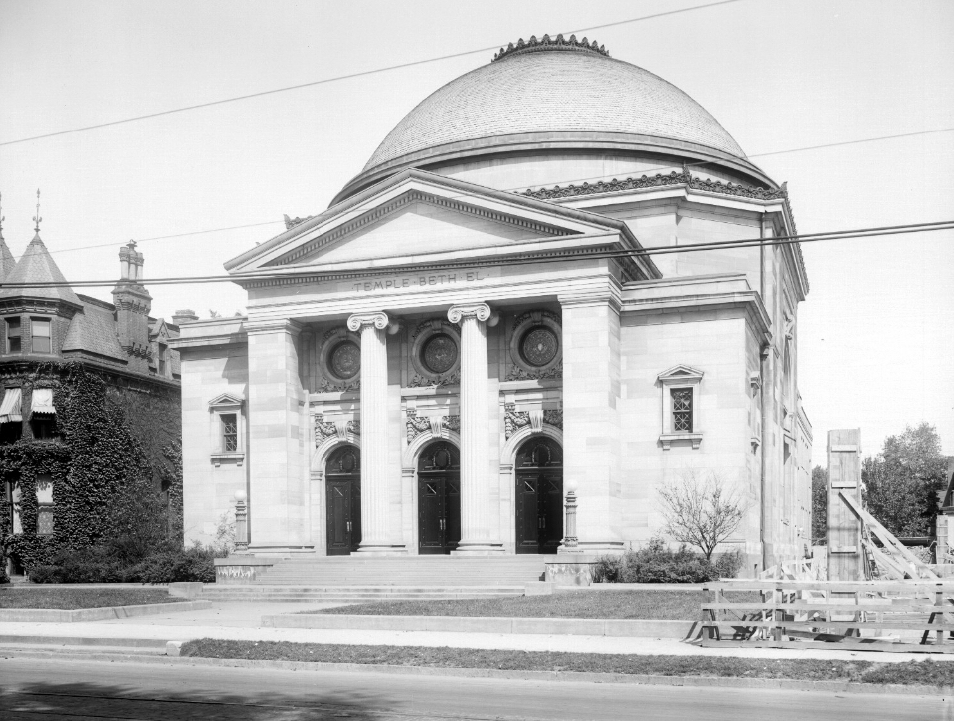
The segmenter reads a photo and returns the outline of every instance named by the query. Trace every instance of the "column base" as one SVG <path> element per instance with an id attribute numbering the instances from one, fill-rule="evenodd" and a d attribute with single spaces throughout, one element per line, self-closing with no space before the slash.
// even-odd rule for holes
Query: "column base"
<path id="1" fill-rule="evenodd" d="M 501 555 L 505 553 L 502 543 L 470 542 L 461 542 L 456 550 L 451 551 L 451 556 L 488 556 Z"/>
<path id="2" fill-rule="evenodd" d="M 407 548 L 402 545 L 380 544 L 370 544 L 368 545 L 360 545 L 356 552 L 349 555 L 358 556 L 385 557 L 390 556 L 407 556 Z"/>
<path id="3" fill-rule="evenodd" d="M 312 545 L 300 545 L 302 546 L 280 544 L 270 545 L 258 545 L 250 544 L 247 549 L 240 555 L 250 555 L 266 557 L 284 557 L 308 555 L 316 555 L 316 548 Z"/>
<path id="4" fill-rule="evenodd" d="M 627 549 L 625 545 L 622 541 L 579 541 L 574 553 L 579 553 L 603 555 L 605 554 L 616 555 L 624 553 Z M 558 554 L 564 551 L 558 550 Z"/>

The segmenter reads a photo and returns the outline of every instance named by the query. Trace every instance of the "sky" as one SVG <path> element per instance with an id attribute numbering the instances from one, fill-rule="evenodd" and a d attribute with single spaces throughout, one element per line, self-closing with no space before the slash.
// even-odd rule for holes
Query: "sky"
<path id="1" fill-rule="evenodd" d="M 136 2 L 61 2 L 0 0 L 0 183 L 4 236 L 17 259 L 32 237 L 37 188 L 41 188 L 41 236 L 69 281 L 118 278 L 118 247 L 134 238 L 145 257 L 145 278 L 223 274 L 223 262 L 283 230 L 282 215 L 305 216 L 323 211 L 337 191 L 358 172 L 388 131 L 431 91 L 492 59 L 493 49 L 522 37 L 570 32 L 666 12 L 673 14 L 583 32 L 606 46 L 612 56 L 646 68 L 681 88 L 708 110 L 775 181 L 787 181 L 798 229 L 804 233 L 954 219 L 954 132 L 922 133 L 954 128 L 954 3 L 946 0 L 738 0 L 678 13 L 716 0 L 590 2 L 487 0 L 476 2 Z M 954 451 L 954 230 L 809 244 L 803 250 L 812 291 L 799 310 L 799 386 L 814 433 L 813 463 L 824 465 L 827 430 L 860 427 L 864 454 L 877 453 L 885 437 L 925 420 L 937 427 L 946 454 Z M 224 284 L 152 286 L 153 315 L 168 317 L 179 308 L 230 315 L 245 308 L 244 290 Z M 134 122 L 22 142 L 11 141 L 461 53 L 457 57 Z M 782 151 L 905 133 L 918 135 L 794 152 Z M 108 287 L 77 290 L 109 301 Z"/>

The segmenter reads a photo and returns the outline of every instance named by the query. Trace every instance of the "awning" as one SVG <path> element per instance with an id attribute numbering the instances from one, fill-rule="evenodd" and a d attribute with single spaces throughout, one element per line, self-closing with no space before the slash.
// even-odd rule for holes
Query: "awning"
<path id="1" fill-rule="evenodd" d="M 31 418 L 35 414 L 40 414 L 55 415 L 55 409 L 53 405 L 53 389 L 49 388 L 35 388 L 32 395 Z"/>
<path id="2" fill-rule="evenodd" d="M 22 421 L 21 410 L 21 388 L 7 388 L 0 407 L 0 423 L 17 422 Z"/>

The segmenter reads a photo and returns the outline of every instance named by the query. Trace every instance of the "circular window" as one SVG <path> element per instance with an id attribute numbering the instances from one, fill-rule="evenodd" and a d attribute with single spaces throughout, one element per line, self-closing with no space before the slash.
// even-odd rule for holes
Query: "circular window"
<path id="1" fill-rule="evenodd" d="M 458 347 L 453 338 L 447 334 L 441 333 L 433 336 L 427 340 L 421 352 L 422 362 L 429 371 L 436 374 L 442 374 L 453 368 L 458 358 Z"/>
<path id="2" fill-rule="evenodd" d="M 349 379 L 355 376 L 360 370 L 360 349 L 356 344 L 350 341 L 345 341 L 335 346 L 329 355 L 329 362 L 332 372 L 341 379 Z"/>
<path id="3" fill-rule="evenodd" d="M 548 328 L 539 326 L 529 330 L 524 336 L 521 345 L 521 352 L 524 359 L 529 365 L 536 367 L 542 367 L 554 360 L 558 351 L 558 341 L 555 333 Z"/>

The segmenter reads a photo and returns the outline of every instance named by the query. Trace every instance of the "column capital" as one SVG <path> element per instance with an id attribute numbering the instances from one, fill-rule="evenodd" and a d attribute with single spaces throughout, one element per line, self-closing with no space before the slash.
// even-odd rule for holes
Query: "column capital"
<path id="1" fill-rule="evenodd" d="M 386 313 L 382 312 L 371 312 L 367 313 L 356 313 L 351 315 L 347 321 L 347 326 L 350 331 L 355 332 L 359 331 L 363 326 L 372 326 L 379 330 L 385 329 L 389 324 L 389 319 Z"/>
<path id="2" fill-rule="evenodd" d="M 465 318 L 473 316 L 479 321 L 485 322 L 489 320 L 491 316 L 491 308 L 485 303 L 468 303 L 464 304 L 453 305 L 448 311 L 448 318 L 451 323 L 459 323 Z"/>

